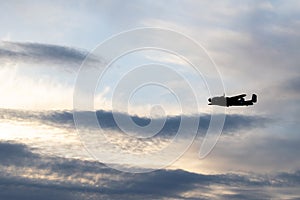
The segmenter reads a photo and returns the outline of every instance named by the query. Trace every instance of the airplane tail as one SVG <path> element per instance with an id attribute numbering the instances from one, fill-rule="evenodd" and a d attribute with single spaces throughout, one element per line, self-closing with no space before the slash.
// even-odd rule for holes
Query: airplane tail
<path id="1" fill-rule="evenodd" d="M 257 101 L 257 95 L 255 94 L 252 95 L 252 100 L 250 100 L 254 103 L 258 102 Z"/>

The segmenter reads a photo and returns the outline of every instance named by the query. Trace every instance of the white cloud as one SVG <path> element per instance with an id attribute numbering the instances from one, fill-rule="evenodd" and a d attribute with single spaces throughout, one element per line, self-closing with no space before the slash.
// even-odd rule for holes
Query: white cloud
<path id="1" fill-rule="evenodd" d="M 11 67 L 0 68 L 0 76 L 2 83 L 0 86 L 0 93 L 1 97 L 0 102 L 0 107 L 4 108 L 27 109 L 51 110 L 62 109 L 72 109 L 72 100 L 73 88 L 66 84 L 61 83 L 54 80 L 50 78 L 40 78 L 36 77 L 34 78 L 23 75 L 19 73 L 19 69 L 17 66 Z"/>

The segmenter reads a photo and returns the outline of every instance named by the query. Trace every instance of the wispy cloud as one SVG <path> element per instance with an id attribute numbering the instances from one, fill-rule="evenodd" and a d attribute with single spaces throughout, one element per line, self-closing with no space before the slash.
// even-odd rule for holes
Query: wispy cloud
<path id="1" fill-rule="evenodd" d="M 76 73 L 88 54 L 88 51 L 81 49 L 65 46 L 27 42 L 20 42 L 2 41 L 0 44 L 0 77 L 3 83 L 0 87 L 0 94 L 2 97 L 0 101 L 0 107 L 6 108 L 33 109 L 71 109 L 73 88 L 76 77 Z M 94 67 L 103 67 L 103 61 L 99 58 L 93 55 L 89 55 L 89 58 L 86 62 L 86 66 L 93 68 Z M 18 98 L 22 95 L 22 99 Z"/>
<path id="2" fill-rule="evenodd" d="M 63 70 L 67 69 L 72 71 L 76 71 L 89 53 L 86 50 L 72 47 L 58 45 L 37 43 L 29 42 L 20 42 L 4 41 L 0 41 L 0 64 L 3 66 L 8 63 L 11 64 L 25 64 L 23 63 L 34 65 L 46 65 L 50 68 L 54 66 L 60 66 Z M 93 59 L 89 59 L 90 62 Z M 100 60 L 97 61 L 100 62 Z"/>

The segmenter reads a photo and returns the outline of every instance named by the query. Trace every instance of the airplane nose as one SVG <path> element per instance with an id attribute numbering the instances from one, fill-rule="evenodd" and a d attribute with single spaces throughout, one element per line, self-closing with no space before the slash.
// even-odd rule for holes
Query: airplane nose
<path id="1" fill-rule="evenodd" d="M 208 101 L 211 102 L 211 98 L 209 98 Z"/>

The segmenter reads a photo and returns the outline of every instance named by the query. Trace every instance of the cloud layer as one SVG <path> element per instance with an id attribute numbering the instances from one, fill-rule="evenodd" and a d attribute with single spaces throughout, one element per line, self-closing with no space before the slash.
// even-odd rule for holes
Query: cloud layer
<path id="1" fill-rule="evenodd" d="M 22 110 L 24 111 L 9 109 L 0 109 L 0 119 L 14 120 L 28 122 L 34 122 L 34 121 L 54 126 L 66 128 L 75 128 L 74 125 L 73 113 L 70 111 L 49 111 L 45 112 L 37 111 L 32 111 Z M 262 116 L 248 115 L 250 116 L 244 115 L 233 114 L 231 115 L 227 115 L 224 123 L 223 134 L 233 134 L 237 132 L 241 131 L 245 129 L 248 130 L 254 128 L 265 127 L 268 123 L 272 123 L 273 120 Z M 121 130 L 115 120 L 116 116 L 120 119 L 125 118 L 131 118 L 136 125 L 141 126 L 145 126 L 149 124 L 151 120 L 155 121 L 159 121 L 164 122 L 166 120 L 162 118 L 154 118 L 152 119 L 145 117 L 134 115 L 133 116 L 123 113 L 101 110 L 95 111 L 100 126 L 105 129 L 110 129 L 114 130 L 121 131 Z M 177 133 L 179 127 L 181 122 L 181 116 L 167 116 L 166 122 L 164 124 L 158 136 L 171 136 Z M 200 118 L 198 132 L 203 136 L 206 132 L 210 123 L 211 116 L 207 114 L 199 114 L 199 116 L 192 115 L 188 116 L 183 116 L 193 120 Z M 93 124 L 86 124 L 87 128 L 98 129 L 98 127 Z M 88 113 L 94 113 L 89 111 L 85 111 Z M 161 124 L 160 122 L 156 124 Z M 130 128 L 128 126 L 127 130 Z"/>
<path id="2" fill-rule="evenodd" d="M 50 44 L 33 43 L 25 42 L 18 42 L 2 41 L 0 44 L 0 62 L 3 66 L 3 63 L 22 63 L 37 64 L 58 65 L 67 64 L 70 66 L 78 67 L 85 58 L 87 54 L 86 50 L 81 50 L 74 48 L 69 47 Z"/>
<path id="3" fill-rule="evenodd" d="M 0 163 L 1 167 L 0 174 L 1 178 L 0 185 L 0 197 L 12 199 L 37 199 L 43 197 L 43 199 L 103 199 L 107 198 L 114 199 L 126 198 L 135 199 L 146 198 L 157 199 L 166 198 L 189 199 L 207 199 L 216 198 L 220 199 L 237 198 L 249 199 L 258 198 L 280 198 L 287 197 L 291 199 L 296 198 L 299 192 L 296 188 L 300 186 L 300 174 L 298 171 L 293 173 L 280 173 L 271 175 L 247 174 L 227 174 L 207 175 L 192 173 L 181 170 L 160 170 L 145 174 L 131 174 L 118 172 L 96 162 L 62 158 L 56 157 L 47 157 L 32 153 L 28 147 L 20 144 L 0 142 Z M 285 194 L 283 190 L 290 187 L 290 194 Z M 12 191 L 16 186 L 19 189 Z"/>

